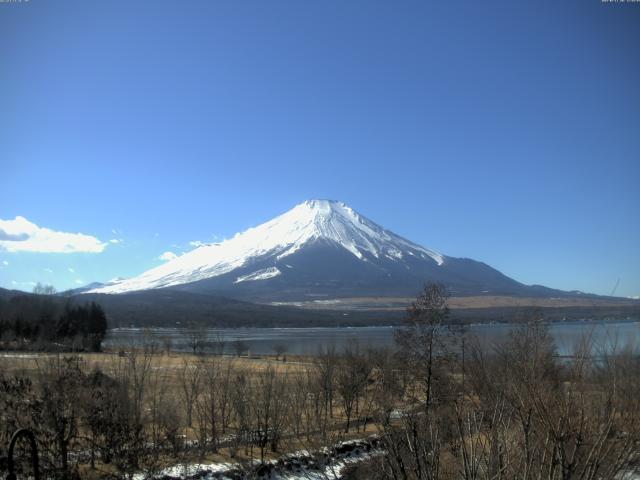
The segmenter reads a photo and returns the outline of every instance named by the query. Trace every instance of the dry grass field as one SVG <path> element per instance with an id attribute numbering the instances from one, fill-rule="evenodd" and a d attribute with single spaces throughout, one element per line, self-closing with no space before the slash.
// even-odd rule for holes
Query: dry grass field
<path id="1" fill-rule="evenodd" d="M 47 358 L 71 356 L 80 358 L 82 363 L 87 370 L 97 368 L 106 371 L 121 363 L 126 356 L 122 357 L 116 351 L 107 351 L 99 353 L 78 353 L 68 354 L 46 353 L 16 352 L 6 352 L 0 353 L 0 368 L 5 372 L 24 372 L 35 371 Z M 252 356 L 254 357 L 225 355 L 216 357 L 222 366 L 231 363 L 239 369 L 256 372 L 260 372 L 271 366 L 276 368 L 280 374 L 305 371 L 313 365 L 313 357 L 287 355 L 287 360 L 276 359 L 275 355 Z M 179 370 L 183 368 L 185 363 L 194 364 L 202 360 L 203 356 L 186 353 L 173 352 L 169 354 L 163 353 L 150 354 L 151 369 L 164 371 L 169 378 L 177 377 Z"/>
<path id="2" fill-rule="evenodd" d="M 510 307 L 565 308 L 572 307 L 614 307 L 639 306 L 638 300 L 621 298 L 596 298 L 589 296 L 582 298 L 578 296 L 568 297 L 527 297 L 484 295 L 480 296 L 449 297 L 448 305 L 452 310 L 461 309 L 484 309 Z M 346 309 L 363 310 L 374 310 L 403 311 L 415 298 L 405 297 L 354 297 L 329 300 L 315 300 L 300 302 L 276 302 L 277 305 L 286 305 L 319 310 L 342 310 Z"/>
<path id="3" fill-rule="evenodd" d="M 325 425 L 319 426 L 316 418 L 307 417 L 307 425 L 301 425 L 302 418 L 298 417 L 298 425 L 294 427 L 289 401 L 279 414 L 265 404 L 282 401 L 287 392 L 299 391 L 303 378 L 305 383 L 316 377 L 318 368 L 314 358 L 288 355 L 286 361 L 267 355 L 258 357 L 197 355 L 182 353 L 150 353 L 144 350 L 123 352 L 62 354 L 19 352 L 5 352 L 0 355 L 0 373 L 6 377 L 29 378 L 36 384 L 70 358 L 86 376 L 98 371 L 127 383 L 134 397 L 139 386 L 142 399 L 141 411 L 144 417 L 146 436 L 153 439 L 156 429 L 170 430 L 182 446 L 177 450 L 166 449 L 155 456 L 153 469 L 158 470 L 178 464 L 209 463 L 241 463 L 280 458 L 284 453 L 305 450 L 313 450 L 345 440 L 366 437 L 378 431 L 373 423 L 361 424 L 352 415 L 350 431 L 345 432 L 345 415 L 336 398 Z M 240 387 L 246 393 L 246 401 L 256 403 L 244 414 L 230 413 L 227 426 L 218 427 L 216 447 L 198 448 L 203 441 L 211 441 L 211 420 L 201 408 L 214 401 L 227 402 L 227 410 L 240 409 L 244 403 L 233 395 Z M 260 414 L 271 418 L 265 424 L 267 429 L 281 429 L 277 449 L 263 444 L 262 449 L 254 443 L 244 444 L 235 440 L 242 428 L 262 429 Z M 92 469 L 86 461 L 77 465 L 84 478 L 101 478 L 118 474 L 115 465 L 97 461 Z M 79 424 L 78 438 L 89 436 L 89 428 Z M 225 415 L 224 408 L 217 404 L 215 415 L 221 417 Z M 307 397 L 313 394 L 304 390 L 303 408 L 308 407 Z M 173 425 L 165 425 L 163 417 L 168 414 Z M 207 373 L 215 375 L 215 379 L 207 377 Z M 75 442 L 77 449 L 81 443 Z"/>

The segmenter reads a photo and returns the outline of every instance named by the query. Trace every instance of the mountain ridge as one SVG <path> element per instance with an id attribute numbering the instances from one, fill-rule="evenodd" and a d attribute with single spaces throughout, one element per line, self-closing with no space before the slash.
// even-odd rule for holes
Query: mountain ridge
<path id="1" fill-rule="evenodd" d="M 200 293 L 222 294 L 230 297 L 262 302 L 335 297 L 415 295 L 425 282 L 433 281 L 445 284 L 452 295 L 514 295 L 519 296 L 571 295 L 569 292 L 522 284 L 484 263 L 472 259 L 450 257 L 401 237 L 362 215 L 343 202 L 332 200 L 307 200 L 273 219 L 244 231 L 225 241 L 201 246 L 168 262 L 129 279 L 90 289 L 85 293 L 118 294 L 154 289 L 169 288 Z"/>

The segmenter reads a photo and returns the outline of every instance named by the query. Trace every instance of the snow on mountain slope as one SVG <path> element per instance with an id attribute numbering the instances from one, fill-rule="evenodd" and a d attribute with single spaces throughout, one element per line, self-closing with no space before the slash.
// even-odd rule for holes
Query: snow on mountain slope
<path id="1" fill-rule="evenodd" d="M 273 257 L 274 262 L 287 257 L 318 241 L 328 242 L 342 248 L 362 262 L 369 262 L 381 259 L 399 262 L 410 257 L 430 262 L 437 266 L 444 265 L 446 257 L 434 251 L 422 247 L 398 236 L 359 214 L 342 202 L 323 200 L 310 200 L 296 206 L 287 212 L 265 223 L 237 234 L 233 238 L 220 243 L 201 246 L 162 265 L 133 278 L 92 290 L 88 293 L 119 293 L 180 285 L 220 276 L 250 265 L 260 259 Z M 237 277 L 235 283 L 270 279 L 282 274 L 275 266 Z"/>
<path id="2" fill-rule="evenodd" d="M 264 280 L 275 277 L 281 274 L 281 271 L 276 267 L 270 267 L 263 269 L 259 270 L 247 275 L 239 276 L 234 283 L 239 283 L 245 281 L 251 281 Z"/>

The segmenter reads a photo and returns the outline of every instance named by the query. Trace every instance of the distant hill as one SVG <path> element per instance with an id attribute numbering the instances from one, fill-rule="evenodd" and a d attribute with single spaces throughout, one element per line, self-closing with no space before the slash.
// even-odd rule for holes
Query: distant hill
<path id="1" fill-rule="evenodd" d="M 115 295 L 99 294 L 85 294 L 72 297 L 76 301 L 93 300 L 104 307 L 112 326 L 150 326 L 185 327 L 194 324 L 216 327 L 295 327 L 389 325 L 402 323 L 405 316 L 405 309 L 411 299 L 400 300 L 390 308 L 384 305 L 371 306 L 369 300 L 366 308 L 341 304 L 330 306 L 319 304 L 312 308 L 287 305 L 275 305 L 257 304 L 209 294 L 192 293 L 168 288 Z M 632 301 L 593 303 L 589 301 L 574 303 L 543 299 L 538 300 L 523 299 L 521 304 L 505 301 L 491 301 L 485 304 L 481 302 L 482 298 L 458 297 L 449 299 L 452 306 L 452 322 L 511 322 L 528 321 L 541 315 L 548 321 L 613 318 L 618 319 L 629 317 L 640 319 L 640 302 Z"/>
<path id="2" fill-rule="evenodd" d="M 143 326 L 147 325 L 173 327 L 184 327 L 193 324 L 232 328 L 245 326 L 286 327 L 341 325 L 365 325 L 395 323 L 401 319 L 405 312 L 393 312 L 375 311 L 361 312 L 314 310 L 284 306 L 275 306 L 246 302 L 215 295 L 194 293 L 171 289 L 159 289 L 116 295 L 100 294 L 92 293 L 73 296 L 74 301 L 92 300 L 103 306 L 112 322 L 112 326 Z"/>
<path id="3" fill-rule="evenodd" d="M 258 304 L 207 294 L 201 294 L 169 289 L 158 289 L 117 295 L 97 294 L 81 294 L 55 297 L 56 301 L 78 304 L 94 301 L 104 307 L 110 327 L 184 327 L 194 324 L 213 327 L 292 327 L 385 325 L 400 324 L 405 316 L 405 308 L 411 298 L 379 299 L 380 303 L 372 306 L 369 300 L 364 305 L 348 299 L 342 304 L 327 305 L 322 303 L 300 307 L 289 305 L 272 305 Z M 453 322 L 510 322 L 527 321 L 540 315 L 549 321 L 588 319 L 623 319 L 627 317 L 640 319 L 640 302 L 632 301 L 592 303 L 588 302 L 574 304 L 542 299 L 534 302 L 523 298 L 520 304 L 507 297 L 500 302 L 494 299 L 483 305 L 481 297 L 455 297 L 450 299 Z M 0 318 L 2 314 L 2 304 L 10 301 L 12 297 L 34 296 L 34 294 L 0 288 Z"/>

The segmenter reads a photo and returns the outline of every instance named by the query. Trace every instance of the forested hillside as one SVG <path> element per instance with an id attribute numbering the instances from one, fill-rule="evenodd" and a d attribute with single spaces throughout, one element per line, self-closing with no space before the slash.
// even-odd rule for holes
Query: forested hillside
<path id="1" fill-rule="evenodd" d="M 99 351 L 107 330 L 107 317 L 101 306 L 95 302 L 75 303 L 66 298 L 47 294 L 31 294 L 14 292 L 11 296 L 5 293 L 0 298 L 0 348 L 5 349 L 36 350 L 48 350 Z"/>

